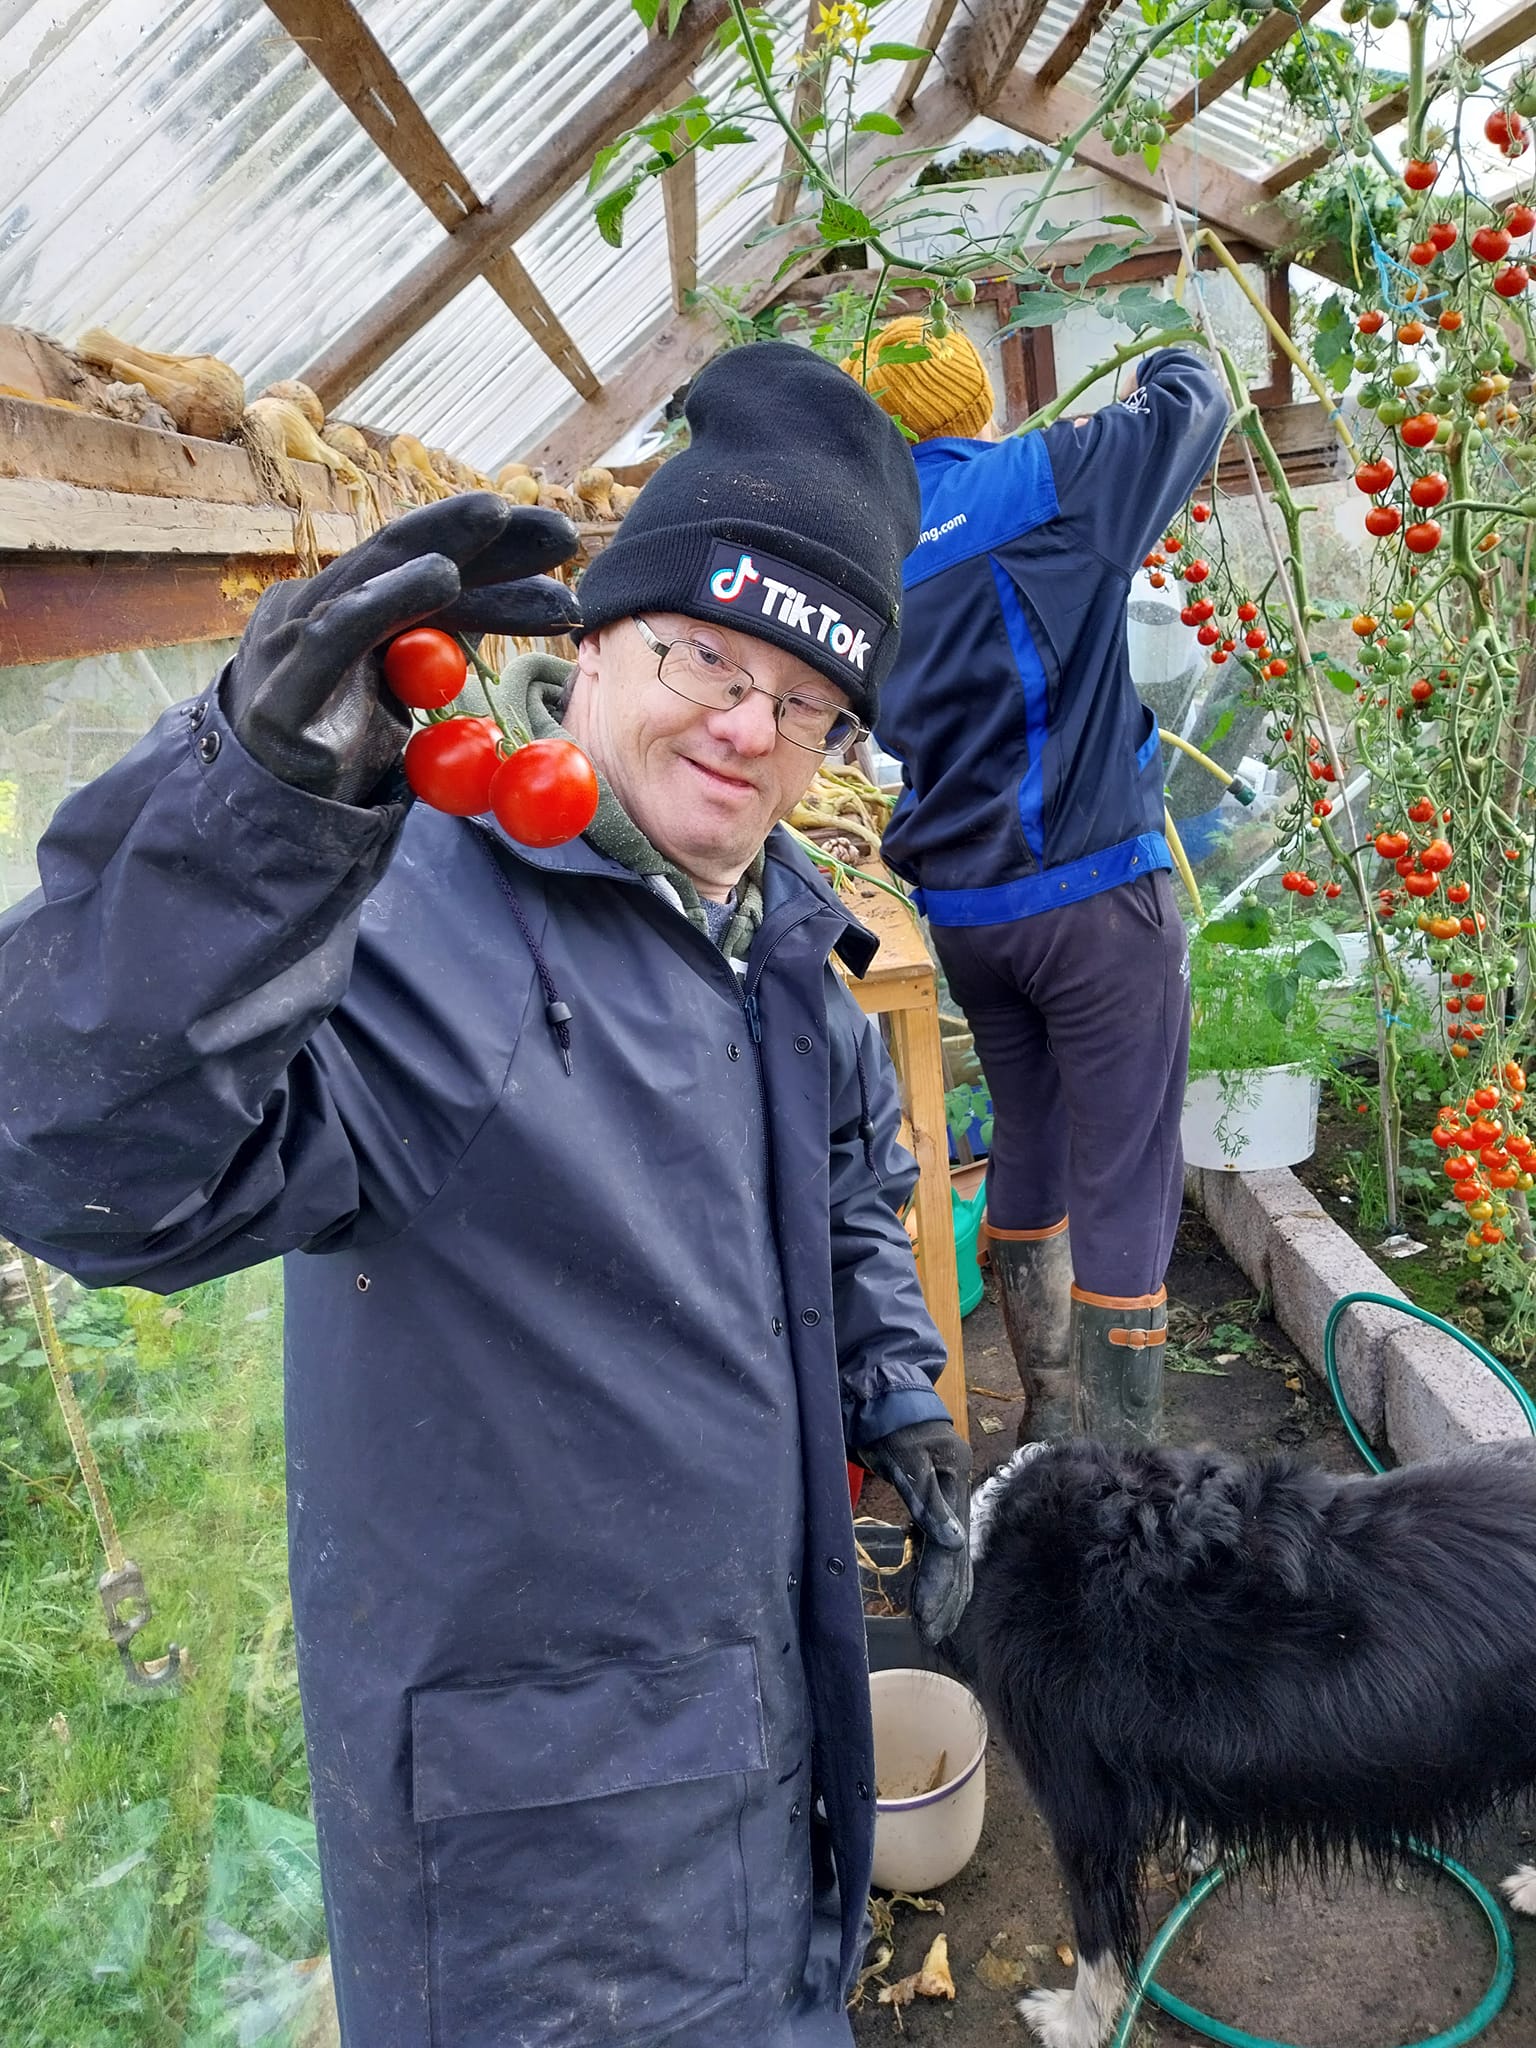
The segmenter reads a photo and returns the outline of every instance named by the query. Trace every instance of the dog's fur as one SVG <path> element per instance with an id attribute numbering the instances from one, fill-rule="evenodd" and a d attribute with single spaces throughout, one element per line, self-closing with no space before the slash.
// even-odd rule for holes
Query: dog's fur
<path id="1" fill-rule="evenodd" d="M 1283 1458 L 1258 1461 L 1180 1450 L 1122 1450 L 1078 1440 L 1024 1449 L 977 1491 L 972 1510 L 975 1595 L 947 1651 L 982 1697 L 1046 1818 L 1069 1889 L 1079 1961 L 1075 1990 L 1033 1992 L 1020 2009 L 1048 2048 L 1098 2048 L 1110 2033 L 1139 1950 L 1138 1873 L 1142 1857 L 1188 1842 L 1261 1871 L 1395 1866 L 1408 1839 L 1453 1852 L 1481 1819 L 1536 1784 L 1536 1441 L 1513 1442 L 1372 1477 L 1336 1477 Z M 1536 1910 L 1536 1868 L 1525 1867 L 1504 1885 L 1515 1907 Z"/>

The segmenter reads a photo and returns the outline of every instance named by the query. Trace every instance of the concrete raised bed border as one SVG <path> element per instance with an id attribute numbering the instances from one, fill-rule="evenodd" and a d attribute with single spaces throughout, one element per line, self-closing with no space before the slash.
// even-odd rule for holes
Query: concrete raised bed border
<path id="1" fill-rule="evenodd" d="M 1388 1447 L 1398 1463 L 1414 1462 L 1498 1438 L 1529 1434 L 1514 1398 L 1473 1356 L 1440 1332 L 1382 1307 L 1354 1307 L 1340 1322 L 1336 1350 L 1341 1385 L 1359 1425 L 1377 1448 Z M 1188 1169 L 1186 1191 L 1249 1280 L 1270 1298 L 1273 1315 L 1316 1373 L 1323 1373 L 1323 1332 L 1328 1313 L 1340 1295 L 1368 1290 L 1407 1300 L 1402 1291 L 1327 1213 L 1291 1171 L 1285 1169 L 1248 1173 Z"/>

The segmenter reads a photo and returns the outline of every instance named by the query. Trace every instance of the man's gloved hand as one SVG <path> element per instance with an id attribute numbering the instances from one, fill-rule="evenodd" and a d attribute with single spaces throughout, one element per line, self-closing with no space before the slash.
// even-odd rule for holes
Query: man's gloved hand
<path id="1" fill-rule="evenodd" d="M 518 507 L 491 493 L 475 491 L 416 509 L 391 522 L 313 578 L 276 583 L 262 595 L 221 684 L 222 707 L 242 745 L 273 774 L 290 785 L 342 803 L 364 804 L 398 758 L 411 731 L 411 715 L 384 686 L 379 648 L 411 626 L 428 623 L 465 634 L 561 635 L 579 620 L 576 600 L 568 587 L 540 574 L 569 558 L 579 543 L 567 518 L 547 508 Z"/>
<path id="2" fill-rule="evenodd" d="M 947 1420 L 934 1419 L 900 1428 L 857 1452 L 867 1469 L 896 1487 L 923 1538 L 913 1589 L 911 1611 L 922 1640 L 933 1646 L 953 1632 L 971 1595 L 972 1577 L 969 1543 L 969 1448 Z"/>

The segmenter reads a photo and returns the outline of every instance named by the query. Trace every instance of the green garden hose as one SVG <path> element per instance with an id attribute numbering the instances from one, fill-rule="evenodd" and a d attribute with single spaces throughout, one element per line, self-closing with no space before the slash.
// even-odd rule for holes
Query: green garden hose
<path id="1" fill-rule="evenodd" d="M 1155 1971 L 1193 1913 L 1225 1881 L 1226 1871 L 1219 1865 L 1204 1875 L 1162 1924 L 1139 1965 L 1139 1986 L 1132 1989 L 1110 2048 L 1127 2048 L 1142 1999 L 1146 1998 L 1189 2029 L 1228 2048 L 1294 2048 L 1292 2044 L 1245 2032 L 1188 2005 L 1155 1983 Z M 1334 1344 L 1338 1322 L 1349 1307 L 1366 1303 L 1399 1311 L 1452 1337 L 1476 1356 L 1514 1397 L 1532 1434 L 1536 1436 L 1536 1404 L 1509 1372 L 1487 1349 L 1445 1320 L 1403 1298 L 1363 1290 L 1339 1297 L 1326 1319 L 1323 1342 L 1324 1367 L 1334 1402 L 1357 1450 L 1374 1473 L 1384 1470 L 1344 1399 L 1337 1368 Z M 1506 1920 L 1496 1901 L 1482 1884 L 1456 1861 L 1416 1844 L 1409 1844 L 1412 1855 L 1443 1870 L 1463 1886 L 1483 1912 L 1495 1942 L 1495 1968 L 1491 1984 L 1474 2009 L 1452 2027 L 1404 2048 L 1462 2048 L 1480 2035 L 1505 2004 L 1514 1979 L 1514 1954 Z"/>

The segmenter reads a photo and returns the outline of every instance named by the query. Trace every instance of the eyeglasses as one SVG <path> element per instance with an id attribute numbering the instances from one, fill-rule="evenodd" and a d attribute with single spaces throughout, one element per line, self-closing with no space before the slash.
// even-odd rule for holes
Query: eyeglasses
<path id="1" fill-rule="evenodd" d="M 837 755 L 868 735 L 868 729 L 849 711 L 805 689 L 781 694 L 759 687 L 750 673 L 721 650 L 701 641 L 683 637 L 669 642 L 661 640 L 640 617 L 632 621 L 645 644 L 658 656 L 658 679 L 677 695 L 704 708 L 725 710 L 738 706 L 754 690 L 773 701 L 779 734 L 792 744 L 821 756 Z"/>

